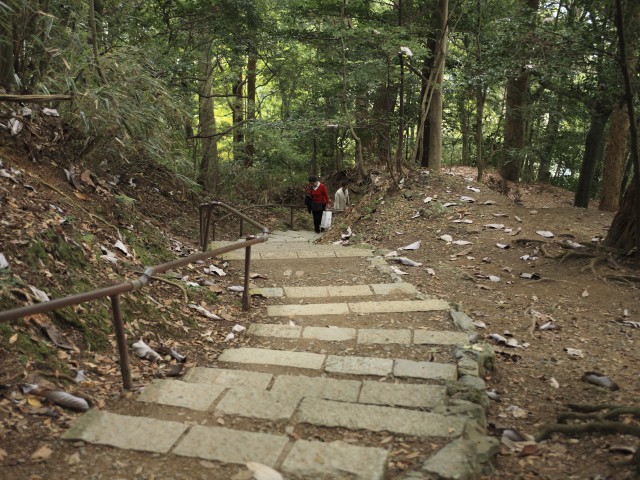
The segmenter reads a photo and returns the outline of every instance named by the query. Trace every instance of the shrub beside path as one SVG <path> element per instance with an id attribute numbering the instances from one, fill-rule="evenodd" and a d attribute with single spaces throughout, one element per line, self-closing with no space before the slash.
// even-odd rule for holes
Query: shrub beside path
<path id="1" fill-rule="evenodd" d="M 482 375 L 493 366 L 494 354 L 491 345 L 473 342 L 475 326 L 465 313 L 448 302 L 457 300 L 433 298 L 403 280 L 389 266 L 383 254 L 366 248 L 313 244 L 317 236 L 310 232 L 274 232 L 268 243 L 252 247 L 252 269 L 264 273 L 273 285 L 252 289 L 252 296 L 264 297 L 266 306 L 247 330 L 248 345 L 224 350 L 214 365 L 192 367 L 181 380 L 155 379 L 137 398 L 139 405 L 135 415 L 94 409 L 86 413 L 64 435 L 63 439 L 157 455 L 192 458 L 212 469 L 236 466 L 235 479 L 252 478 L 244 466 L 251 461 L 273 468 L 288 479 L 347 478 L 368 479 L 478 479 L 499 446 L 497 440 L 486 435 L 486 409 L 488 404 Z M 224 258 L 241 262 L 243 252 L 233 252 Z"/>

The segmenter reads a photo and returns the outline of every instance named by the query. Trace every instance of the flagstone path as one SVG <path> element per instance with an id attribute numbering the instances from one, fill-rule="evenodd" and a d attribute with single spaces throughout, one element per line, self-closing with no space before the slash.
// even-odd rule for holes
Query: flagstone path
<path id="1" fill-rule="evenodd" d="M 134 416 L 94 409 L 88 412 L 64 435 L 65 439 L 165 456 L 186 457 L 223 466 L 258 462 L 276 469 L 287 479 L 350 478 L 369 480 L 392 478 L 413 479 L 478 479 L 485 463 L 496 453 L 497 441 L 486 435 L 485 410 L 487 403 L 482 375 L 493 363 L 493 351 L 488 344 L 471 344 L 474 327 L 470 319 L 443 299 L 432 298 L 392 273 L 383 257 L 366 248 L 312 244 L 318 236 L 309 232 L 274 232 L 267 243 L 252 247 L 252 268 L 283 284 L 252 288 L 251 295 L 263 297 L 267 304 L 261 319 L 248 327 L 249 346 L 225 349 L 215 365 L 193 367 L 181 380 L 155 380 L 138 396 L 139 414 Z M 231 261 L 244 257 L 234 252 L 223 257 Z"/>

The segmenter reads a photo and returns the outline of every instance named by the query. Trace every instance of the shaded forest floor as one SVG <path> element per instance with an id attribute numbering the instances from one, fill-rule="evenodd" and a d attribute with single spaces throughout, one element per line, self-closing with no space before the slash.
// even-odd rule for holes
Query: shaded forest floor
<path id="1" fill-rule="evenodd" d="M 375 176 L 369 190 L 354 198 L 356 206 L 345 216 L 338 216 L 323 242 L 338 241 L 347 225 L 352 229 L 351 243 L 365 243 L 390 251 L 421 240 L 420 249 L 399 252 L 423 266 L 397 266 L 423 292 L 458 302 L 479 326 L 478 334 L 488 339 L 496 333 L 517 346 L 496 345 L 498 365 L 486 383 L 496 396 L 490 406 L 490 431 L 500 437 L 506 428 L 533 436 L 573 403 L 635 405 L 640 394 L 639 344 L 640 294 L 635 284 L 603 278 L 608 275 L 636 275 L 633 257 L 616 257 L 617 264 L 590 264 L 591 257 L 549 258 L 569 251 L 560 245 L 567 240 L 591 247 L 605 235 L 613 214 L 572 208 L 572 193 L 546 186 L 525 186 L 507 196 L 488 188 L 496 183 L 492 176 L 483 185 L 468 179 L 475 174 L 471 169 L 458 168 L 438 175 L 415 171 L 406 178 L 401 189 L 390 192 L 384 178 Z M 198 200 L 167 171 L 152 165 L 76 165 L 75 187 L 62 170 L 70 167 L 63 157 L 34 162 L 25 159 L 21 149 L 4 148 L 0 150 L 0 199 L 1 207 L 0 250 L 9 266 L 0 270 L 0 310 L 34 301 L 40 289 L 52 298 L 138 277 L 145 265 L 156 264 L 197 250 Z M 52 318 L 41 316 L 0 325 L 0 477 L 19 477 L 27 466 L 33 473 L 63 472 L 78 459 L 52 457 L 50 448 L 78 414 L 22 391 L 17 387 L 24 381 L 83 395 L 96 405 L 110 404 L 133 394 L 122 393 L 113 336 L 109 332 L 109 304 L 103 301 L 64 311 Z M 186 367 L 209 364 L 227 345 L 242 346 L 243 334 L 224 342 L 235 324 L 247 325 L 259 310 L 246 314 L 240 309 L 240 297 L 226 288 L 241 283 L 242 272 L 219 262 L 215 263 L 228 274 L 222 278 L 203 271 L 204 265 L 194 265 L 154 283 L 146 290 L 122 296 L 129 340 L 144 338 L 153 348 L 163 343 L 188 356 Z M 639 444 L 636 438 L 619 435 L 554 436 L 548 441 L 526 446 L 505 440 L 490 478 L 607 479 L 633 478 L 633 470 L 613 466 L 612 462 L 627 458 L 619 454 Z M 139 387 L 164 374 L 177 362 L 168 358 L 158 366 L 132 357 L 134 380 Z M 284 228 L 289 212 L 260 210 L 251 215 L 272 228 Z M 614 391 L 583 381 L 585 371 L 608 375 L 621 387 Z M 50 322 L 72 344 L 56 348 L 44 325 Z M 199 315 L 189 304 L 197 305 L 223 317 L 219 322 Z M 226 225 L 226 238 L 237 236 L 237 224 Z M 310 227 L 310 217 L 300 214 L 296 225 Z M 77 383 L 72 379 L 82 369 L 90 381 Z M 269 279 L 255 278 L 256 286 L 269 286 Z M 537 231 L 553 232 L 553 238 L 542 237 Z M 473 197 L 472 204 L 461 201 L 462 196 Z M 552 321 L 553 329 L 539 329 Z M 120 240 L 129 254 L 116 245 Z"/>

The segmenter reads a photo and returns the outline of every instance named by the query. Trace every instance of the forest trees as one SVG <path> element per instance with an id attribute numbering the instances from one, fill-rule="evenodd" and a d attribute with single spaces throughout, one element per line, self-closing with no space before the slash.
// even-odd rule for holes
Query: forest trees
<path id="1" fill-rule="evenodd" d="M 509 181 L 542 181 L 576 190 L 575 205 L 586 207 L 600 194 L 600 208 L 614 209 L 629 181 L 629 123 L 619 65 L 614 9 L 611 2 L 515 0 L 446 1 L 442 0 L 177 0 L 123 4 L 114 0 L 69 1 L 9 0 L 0 4 L 0 88 L 10 93 L 73 94 L 74 101 L 60 111 L 86 138 L 82 152 L 90 158 L 94 151 L 115 158 L 141 156 L 168 163 L 187 180 L 198 183 L 209 192 L 269 191 L 300 182 L 310 170 L 325 175 L 352 169 L 362 178 L 368 169 L 385 169 L 394 174 L 420 166 L 434 169 L 460 163 L 476 165 L 480 179 L 486 169 L 496 168 Z M 627 56 L 634 101 L 638 101 L 638 1 L 621 0 L 627 34 Z"/>

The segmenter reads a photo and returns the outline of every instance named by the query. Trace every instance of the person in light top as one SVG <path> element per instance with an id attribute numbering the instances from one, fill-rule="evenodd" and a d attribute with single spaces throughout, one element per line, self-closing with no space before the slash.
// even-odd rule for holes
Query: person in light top
<path id="1" fill-rule="evenodd" d="M 350 203 L 348 187 L 348 182 L 343 182 L 340 188 L 335 192 L 334 206 L 333 211 L 343 211 L 349 207 Z"/>

